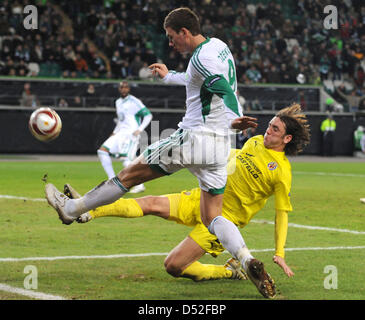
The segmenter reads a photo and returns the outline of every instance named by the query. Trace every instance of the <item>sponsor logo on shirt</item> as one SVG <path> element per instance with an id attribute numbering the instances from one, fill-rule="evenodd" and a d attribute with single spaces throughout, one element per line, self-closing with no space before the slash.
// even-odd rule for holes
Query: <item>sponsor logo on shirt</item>
<path id="1" fill-rule="evenodd" d="M 262 174 L 261 172 L 252 160 L 250 156 L 246 153 L 246 155 L 242 154 L 238 154 L 237 158 L 243 165 L 252 176 L 256 179 Z"/>
<path id="2" fill-rule="evenodd" d="M 271 169 L 271 171 L 276 169 L 277 167 L 277 163 L 275 162 L 269 162 L 267 166 L 270 171 Z"/>

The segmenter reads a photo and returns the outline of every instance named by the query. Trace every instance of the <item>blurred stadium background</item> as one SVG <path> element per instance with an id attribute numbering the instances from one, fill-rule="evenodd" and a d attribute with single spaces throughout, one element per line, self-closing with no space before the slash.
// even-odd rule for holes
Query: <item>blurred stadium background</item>
<path id="1" fill-rule="evenodd" d="M 303 153 L 313 155 L 321 154 L 321 139 L 320 124 L 331 111 L 337 124 L 334 155 L 352 156 L 354 152 L 353 133 L 359 125 L 365 126 L 365 94 L 364 81 L 365 59 L 365 3 L 361 0 L 334 1 L 304 0 L 273 1 L 263 0 L 231 1 L 211 0 L 159 1 L 151 0 L 57 1 L 43 0 L 30 2 L 25 0 L 13 1 L 0 1 L 0 153 L 64 153 L 93 154 L 114 128 L 114 101 L 118 96 L 117 83 L 122 79 L 128 79 L 132 86 L 131 93 L 140 98 L 153 113 L 155 121 L 159 121 L 160 132 L 167 128 L 175 128 L 184 112 L 185 90 L 180 86 L 168 86 L 151 77 L 145 67 L 158 60 L 172 69 L 183 72 L 190 57 L 179 55 L 170 49 L 162 26 L 165 15 L 173 8 L 187 5 L 199 14 L 204 36 L 220 38 L 227 42 L 236 59 L 239 91 L 245 114 L 256 115 L 261 122 L 257 133 L 263 133 L 267 122 L 277 110 L 295 101 L 300 103 L 307 114 L 312 127 L 312 141 Z M 36 141 L 25 128 L 31 112 L 38 106 L 50 106 L 57 110 L 63 121 L 63 130 L 60 137 L 50 145 Z M 322 24 L 326 14 L 322 11 L 327 4 L 336 5 L 338 12 L 338 29 L 326 30 Z M 38 29 L 30 30 L 24 29 L 24 6 L 34 4 L 38 12 Z"/>

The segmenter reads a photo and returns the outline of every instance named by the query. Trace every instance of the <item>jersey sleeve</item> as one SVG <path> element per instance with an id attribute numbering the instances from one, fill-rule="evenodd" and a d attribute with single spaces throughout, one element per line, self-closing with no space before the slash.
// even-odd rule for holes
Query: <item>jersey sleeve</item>
<path id="1" fill-rule="evenodd" d="M 151 121 L 153 117 L 151 113 L 150 112 L 144 116 L 143 119 L 142 123 L 139 125 L 138 130 L 142 132 L 149 124 Z"/>
<path id="2" fill-rule="evenodd" d="M 276 210 L 275 223 L 275 255 L 280 257 L 285 258 L 285 245 L 287 237 L 288 221 L 288 216 L 286 211 L 282 210 Z"/>
<path id="3" fill-rule="evenodd" d="M 278 210 L 292 211 L 292 207 L 290 198 L 291 186 L 291 169 L 287 170 L 283 169 L 281 170 L 286 172 L 286 174 L 282 174 L 278 178 L 274 188 L 275 196 L 275 209 Z"/>
<path id="4" fill-rule="evenodd" d="M 162 79 L 163 82 L 169 84 L 174 84 L 183 85 L 185 86 L 188 80 L 188 74 L 184 72 L 169 71 L 167 75 Z"/>

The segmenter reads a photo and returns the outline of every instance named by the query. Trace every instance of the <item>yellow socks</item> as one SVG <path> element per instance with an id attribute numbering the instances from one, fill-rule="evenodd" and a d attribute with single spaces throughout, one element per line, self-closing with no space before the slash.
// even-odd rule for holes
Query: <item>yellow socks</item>
<path id="1" fill-rule="evenodd" d="M 134 218 L 143 216 L 143 212 L 141 208 L 135 199 L 120 199 L 109 205 L 102 206 L 90 211 L 90 214 L 94 220 L 94 218 L 109 216 L 117 216 L 127 218 Z"/>
<path id="2" fill-rule="evenodd" d="M 211 280 L 220 279 L 228 279 L 232 277 L 232 271 L 227 269 L 222 265 L 202 264 L 196 260 L 182 272 L 181 277 L 189 278 L 195 281 Z"/>

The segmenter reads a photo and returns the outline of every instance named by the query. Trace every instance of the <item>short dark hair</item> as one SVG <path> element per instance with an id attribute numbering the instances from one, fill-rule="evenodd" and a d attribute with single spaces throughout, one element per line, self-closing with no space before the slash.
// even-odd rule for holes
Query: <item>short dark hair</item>
<path id="1" fill-rule="evenodd" d="M 200 22 L 198 16 L 190 9 L 185 7 L 181 7 L 173 10 L 165 17 L 164 24 L 165 29 L 168 27 L 172 29 L 176 32 L 179 32 L 183 27 L 189 30 L 193 36 L 201 34 Z"/>
<path id="2" fill-rule="evenodd" d="M 305 114 L 302 112 L 301 107 L 298 103 L 293 103 L 292 105 L 283 109 L 279 111 L 276 115 L 285 125 L 286 134 L 292 135 L 291 141 L 286 145 L 284 150 L 286 155 L 296 155 L 303 151 L 304 147 L 309 144 L 310 140 L 310 128 Z"/>

